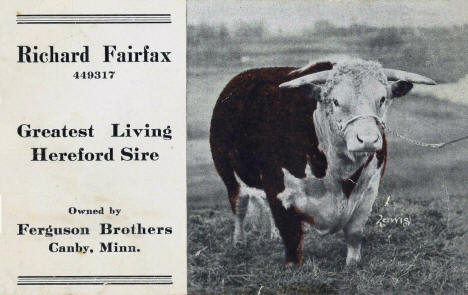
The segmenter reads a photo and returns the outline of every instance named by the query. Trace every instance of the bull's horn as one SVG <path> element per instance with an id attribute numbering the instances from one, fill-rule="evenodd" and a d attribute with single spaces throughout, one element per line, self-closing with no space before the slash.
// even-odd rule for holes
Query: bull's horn
<path id="1" fill-rule="evenodd" d="M 388 80 L 391 81 L 404 80 L 412 83 L 419 84 L 432 85 L 436 85 L 437 83 L 433 80 L 427 77 L 417 74 L 409 72 L 399 70 L 391 69 L 384 69 L 384 72 L 387 77 Z"/>
<path id="2" fill-rule="evenodd" d="M 299 87 L 306 84 L 321 83 L 325 83 L 329 75 L 330 70 L 326 70 L 328 71 L 323 71 L 303 76 L 287 82 L 283 83 L 278 86 L 281 88 L 294 88 Z"/>

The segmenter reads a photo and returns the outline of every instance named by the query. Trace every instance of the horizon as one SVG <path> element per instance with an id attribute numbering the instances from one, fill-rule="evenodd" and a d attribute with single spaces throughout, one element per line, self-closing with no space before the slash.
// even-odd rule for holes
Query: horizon
<path id="1" fill-rule="evenodd" d="M 327 21 L 333 25 L 340 27 L 348 27 L 355 24 L 382 27 L 447 27 L 468 24 L 468 3 L 458 0 L 439 1 L 435 0 L 425 1 L 414 1 L 408 2 L 399 0 L 383 1 L 357 1 L 333 0 L 325 2 L 309 1 L 301 1 L 297 0 L 276 2 L 261 0 L 231 0 L 227 1 L 209 0 L 191 0 L 187 2 L 187 20 L 188 25 L 197 25 L 201 24 L 214 25 L 225 25 L 229 27 L 238 27 L 241 23 L 252 24 L 263 24 L 270 33 L 292 33 L 312 28 L 317 21 Z M 245 10 L 246 7 L 263 12 L 258 14 L 252 14 Z M 226 15 L 232 16 L 226 20 Z"/>

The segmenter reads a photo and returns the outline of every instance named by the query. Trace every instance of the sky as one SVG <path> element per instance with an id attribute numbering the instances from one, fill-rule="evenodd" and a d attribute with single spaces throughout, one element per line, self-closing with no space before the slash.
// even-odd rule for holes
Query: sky
<path id="1" fill-rule="evenodd" d="M 352 24 L 365 24 L 377 26 L 450 26 L 456 24 L 468 24 L 468 0 L 389 0 L 385 1 L 379 0 L 312 0 L 306 1 L 288 0 L 188 0 L 187 11 L 189 24 L 225 24 L 229 26 L 235 26 L 241 23 L 263 23 L 271 32 L 296 32 L 311 26 L 318 20 L 327 20 L 338 26 L 348 26 Z"/>

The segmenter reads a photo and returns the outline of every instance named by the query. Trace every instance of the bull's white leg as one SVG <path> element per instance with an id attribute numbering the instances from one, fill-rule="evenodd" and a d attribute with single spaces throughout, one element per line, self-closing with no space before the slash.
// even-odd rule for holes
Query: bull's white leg
<path id="1" fill-rule="evenodd" d="M 255 207 L 257 211 L 255 211 L 256 213 L 261 214 L 262 220 L 265 220 L 262 218 L 268 218 L 268 225 L 267 234 L 269 234 L 270 239 L 279 239 L 280 237 L 278 229 L 276 227 L 269 205 L 264 196 L 262 196 L 263 192 L 251 190 L 249 192 L 254 194 L 248 196 L 250 196 L 250 203 L 255 205 Z"/>
<path id="2" fill-rule="evenodd" d="M 361 259 L 361 244 L 365 225 L 370 215 L 372 207 L 377 195 L 379 182 L 380 182 L 380 175 L 376 173 L 372 178 L 369 184 L 369 188 L 361 195 L 362 202 L 358 208 L 356 208 L 352 217 L 348 223 L 343 229 L 347 246 L 347 252 L 346 265 L 349 266 L 359 263 Z"/>
<path id="3" fill-rule="evenodd" d="M 234 228 L 233 241 L 235 246 L 238 245 L 244 245 L 246 241 L 245 237 L 244 224 L 244 220 L 246 215 L 249 202 L 249 196 L 247 195 L 240 195 L 238 200 L 237 203 L 237 207 L 236 214 L 234 218 Z"/>
<path id="4" fill-rule="evenodd" d="M 265 198 L 261 198 L 261 204 L 264 212 L 268 215 L 269 220 L 269 224 L 270 232 L 269 230 L 270 238 L 270 239 L 277 240 L 275 239 L 280 239 L 280 235 L 278 230 L 276 226 L 269 206 Z"/>
<path id="5" fill-rule="evenodd" d="M 275 240 L 279 240 L 280 238 L 279 230 L 278 230 L 276 226 L 272 215 L 270 211 L 269 213 L 270 229 L 270 239 Z"/>
<path id="6" fill-rule="evenodd" d="M 349 266 L 359 263 L 361 259 L 361 243 L 363 235 L 363 229 L 364 225 L 356 222 L 350 222 L 345 226 L 344 230 L 345 238 L 347 246 L 347 250 L 346 265 Z"/>
<path id="7" fill-rule="evenodd" d="M 347 243 L 347 249 L 346 266 L 350 266 L 355 265 L 359 263 L 361 259 L 361 243 L 362 237 L 360 240 L 355 242 L 356 243 Z"/>

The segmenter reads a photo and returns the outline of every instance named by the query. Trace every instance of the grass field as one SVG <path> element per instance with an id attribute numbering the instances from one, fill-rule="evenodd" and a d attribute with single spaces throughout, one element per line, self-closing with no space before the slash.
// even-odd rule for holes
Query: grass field
<path id="1" fill-rule="evenodd" d="M 188 252 L 189 290 L 191 294 L 463 294 L 468 291 L 468 255 L 467 216 L 468 202 L 466 188 L 468 169 L 468 144 L 464 142 L 438 150 L 416 147 L 388 134 L 389 153 L 387 170 L 378 197 L 367 225 L 362 248 L 362 264 L 354 268 L 345 268 L 346 248 L 342 234 L 320 237 L 311 229 L 307 229 L 304 244 L 304 265 L 287 269 L 284 265 L 284 250 L 281 241 L 268 239 L 263 225 L 267 217 L 252 210 L 249 219 L 247 247 L 235 248 L 232 244 L 233 223 L 225 189 L 213 166 L 207 138 L 211 112 L 218 94 L 231 77 L 246 68 L 258 65 L 285 64 L 285 58 L 270 52 L 246 64 L 205 64 L 189 65 L 188 78 Z M 387 124 L 407 136 L 429 142 L 440 142 L 466 134 L 468 123 L 468 106 L 441 100 L 436 97 L 410 94 L 392 104 Z M 410 219 L 410 225 L 391 224 L 381 227 L 376 222 L 383 217 L 392 218 L 400 217 Z M 299 61 L 307 60 L 306 53 L 298 53 L 290 65 L 300 65 Z M 439 67 L 426 74 L 439 77 L 444 76 L 445 67 Z M 401 57 L 394 64 L 403 64 Z M 383 59 L 391 60 L 388 52 Z"/>

